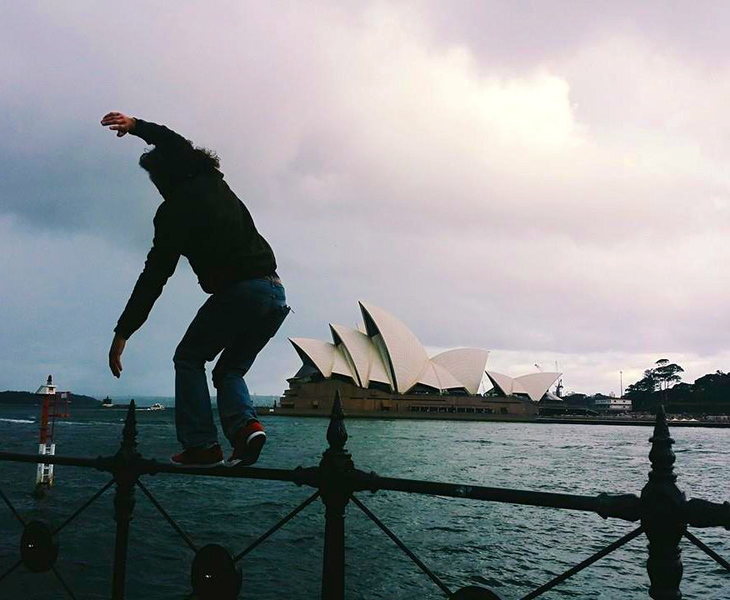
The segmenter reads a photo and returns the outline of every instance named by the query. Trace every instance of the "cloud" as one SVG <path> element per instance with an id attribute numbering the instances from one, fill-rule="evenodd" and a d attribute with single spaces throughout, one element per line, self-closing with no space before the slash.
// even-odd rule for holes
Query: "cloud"
<path id="1" fill-rule="evenodd" d="M 455 3 L 448 14 L 432 2 L 199 4 L 183 2 L 172 5 L 131 4 L 135 25 L 120 30 L 108 22 L 105 8 L 88 2 L 61 9 L 45 3 L 12 6 L 0 28 L 0 73 L 7 85 L 0 109 L 13 117 L 1 124 L 0 216 L 6 249 L 15 259 L 8 263 L 0 317 L 15 327 L 5 338 L 22 351 L 24 380 L 42 364 L 75 373 L 74 384 L 101 392 L 110 388 L 103 362 L 109 332 L 141 267 L 158 197 L 135 161 L 145 146 L 131 135 L 119 140 L 98 125 L 100 115 L 112 108 L 168 124 L 199 144 L 218 150 L 228 182 L 246 202 L 276 252 L 295 313 L 250 376 L 258 393 L 277 393 L 298 364 L 283 335 L 326 336 L 326 322 L 352 323 L 358 298 L 379 303 L 408 323 L 425 343 L 447 347 L 462 345 L 500 348 L 519 364 L 550 363 L 550 352 L 577 371 L 586 391 L 601 391 L 621 365 L 639 372 L 669 350 L 714 370 L 727 359 L 719 331 L 727 325 L 730 201 L 724 112 L 730 98 L 728 64 L 713 34 L 721 5 L 673 11 L 649 2 L 640 9 L 619 3 L 590 9 L 570 4 Z M 172 390 L 169 357 L 202 295 L 188 269 L 180 268 L 144 329 L 134 337 L 126 376 L 114 389 L 152 394 Z M 29 309 L 42 330 L 61 321 L 73 349 L 56 359 L 19 325 Z M 53 303 L 25 283 L 42 276 Z M 8 362 L 17 355 L 5 340 L 1 346 Z M 700 36 L 691 23 L 706 23 L 709 36 Z"/>

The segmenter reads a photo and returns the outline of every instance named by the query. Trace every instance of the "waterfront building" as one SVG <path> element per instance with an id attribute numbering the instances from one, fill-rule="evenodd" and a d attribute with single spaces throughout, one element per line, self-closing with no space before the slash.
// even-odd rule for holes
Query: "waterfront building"
<path id="1" fill-rule="evenodd" d="M 561 374 L 540 372 L 513 378 L 500 373 L 485 370 L 489 355 L 488 350 L 471 348 L 456 348 L 430 356 L 413 332 L 401 321 L 385 310 L 370 303 L 358 302 L 364 323 L 356 329 L 330 323 L 331 342 L 308 338 L 289 338 L 302 361 L 301 369 L 288 381 L 289 386 L 280 400 L 278 412 L 285 414 L 329 414 L 335 391 L 339 391 L 345 408 L 351 415 L 376 413 L 402 417 L 445 416 L 461 418 L 531 419 L 537 415 L 537 404 Z M 486 373 L 494 388 L 489 394 L 479 393 Z"/>
<path id="2" fill-rule="evenodd" d="M 600 413 L 607 414 L 615 414 L 632 412 L 632 401 L 628 398 L 619 398 L 600 395 L 596 395 L 593 400 L 595 410 Z"/>

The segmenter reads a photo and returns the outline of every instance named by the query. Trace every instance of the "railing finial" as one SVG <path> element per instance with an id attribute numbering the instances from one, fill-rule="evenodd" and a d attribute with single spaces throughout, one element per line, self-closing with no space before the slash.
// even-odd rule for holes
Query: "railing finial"
<path id="1" fill-rule="evenodd" d="M 340 600 L 345 597 L 345 508 L 353 491 L 350 477 L 355 470 L 351 456 L 344 447 L 348 437 L 344 424 L 344 415 L 339 391 L 335 391 L 330 420 L 326 435 L 329 447 L 323 454 L 318 471 L 320 479 L 319 487 L 322 500 L 326 507 L 325 518 L 325 538 L 323 554 L 323 568 L 321 596 L 322 600 Z"/>
<path id="2" fill-rule="evenodd" d="M 141 457 L 136 450 L 137 440 L 136 417 L 135 413 L 136 407 L 135 401 L 131 400 L 128 408 L 119 449 L 115 456 L 114 477 L 117 485 L 114 500 L 116 531 L 112 585 L 112 600 L 123 600 L 125 595 L 127 551 L 128 547 L 129 527 L 135 505 L 134 492 L 135 483 L 139 474 L 136 467 Z"/>
<path id="3" fill-rule="evenodd" d="M 125 419 L 125 424 L 122 431 L 122 439 L 119 452 L 125 455 L 125 457 L 130 458 L 136 454 L 137 439 L 136 441 L 138 432 L 136 426 L 136 405 L 133 398 L 130 402 Z"/>
<path id="4" fill-rule="evenodd" d="M 676 457 L 671 448 L 675 441 L 671 438 L 664 408 L 662 404 L 657 407 L 656 421 L 653 434 L 649 441 L 653 444 L 649 456 L 652 468 L 649 476 L 650 480 L 660 482 L 672 483 L 676 481 L 677 477 L 673 470 L 673 467 Z"/>
<path id="5" fill-rule="evenodd" d="M 348 435 L 344 423 L 344 415 L 339 390 L 337 390 L 334 397 L 330 421 L 327 431 L 326 437 L 330 447 L 329 449 L 333 451 L 343 451 Z"/>
<path id="6" fill-rule="evenodd" d="M 673 470 L 673 465 L 676 457 L 671 448 L 674 441 L 670 436 L 665 413 L 663 406 L 659 405 L 657 409 L 656 422 L 653 435 L 650 439 L 652 446 L 649 456 L 652 468 L 649 474 L 649 480 L 642 490 L 641 499 L 642 526 L 649 541 L 647 567 L 650 583 L 649 596 L 656 600 L 680 600 L 682 596 L 680 585 L 683 573 L 683 568 L 679 543 L 686 530 L 685 510 L 686 500 L 684 495 L 675 484 L 677 477 Z"/>

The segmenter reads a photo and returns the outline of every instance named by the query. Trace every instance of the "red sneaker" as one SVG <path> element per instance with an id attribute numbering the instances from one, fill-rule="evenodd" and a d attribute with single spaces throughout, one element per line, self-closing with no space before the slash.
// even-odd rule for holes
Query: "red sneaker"
<path id="1" fill-rule="evenodd" d="M 211 467 L 223 464 L 223 454 L 219 443 L 209 447 L 197 447 L 189 448 L 171 457 L 171 462 L 176 465 L 190 467 Z"/>
<path id="2" fill-rule="evenodd" d="M 232 466 L 237 464 L 250 465 L 254 464 L 258 459 L 261 451 L 266 441 L 266 435 L 263 425 L 257 421 L 251 421 L 237 432 L 233 442 L 233 452 L 231 456 L 228 460 L 228 464 Z"/>

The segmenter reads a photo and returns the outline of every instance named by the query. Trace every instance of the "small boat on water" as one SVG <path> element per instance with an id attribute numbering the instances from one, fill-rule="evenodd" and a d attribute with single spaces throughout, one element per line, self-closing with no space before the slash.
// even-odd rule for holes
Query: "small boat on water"
<path id="1" fill-rule="evenodd" d="M 112 400 L 108 396 L 102 401 L 101 406 L 103 408 L 109 408 L 122 409 L 126 410 L 129 406 L 129 404 L 114 404 Z M 151 405 L 146 407 L 137 407 L 136 411 L 158 411 L 165 410 L 165 405 L 159 403 L 155 403 Z"/>

